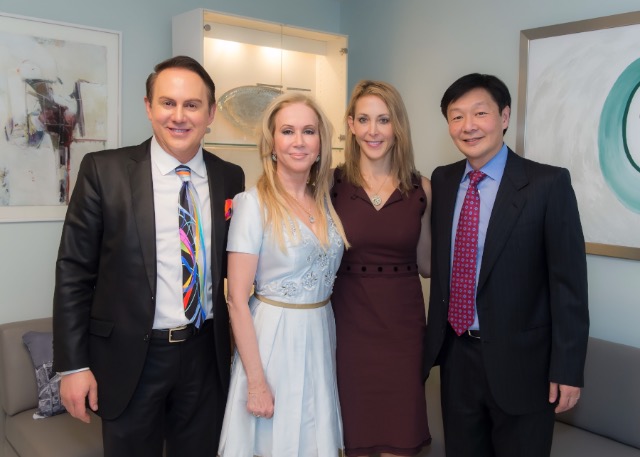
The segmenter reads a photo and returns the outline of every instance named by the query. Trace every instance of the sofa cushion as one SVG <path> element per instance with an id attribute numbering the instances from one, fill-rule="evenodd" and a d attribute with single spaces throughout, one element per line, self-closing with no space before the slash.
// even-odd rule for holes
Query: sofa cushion
<path id="1" fill-rule="evenodd" d="M 52 368 L 53 362 L 53 337 L 52 332 L 41 332 L 29 331 L 22 336 L 23 341 L 29 351 L 35 372 L 36 381 L 38 389 L 38 406 L 34 414 L 34 419 L 45 418 L 62 413 L 66 411 L 62 403 L 60 396 L 60 375 L 53 372 Z"/>
<path id="2" fill-rule="evenodd" d="M 569 456 L 592 457 L 640 457 L 640 449 L 625 445 L 615 441 L 564 423 L 556 421 L 554 431 L 553 443 L 551 457 L 565 457 Z"/>
<path id="3" fill-rule="evenodd" d="M 640 395 L 639 391 L 640 381 L 640 348 L 590 337 L 585 368 L 585 385 L 582 391 L 580 400 L 575 408 L 556 417 L 560 421 L 640 449 Z"/>
<path id="4" fill-rule="evenodd" d="M 27 410 L 12 417 L 8 417 L 5 426 L 5 431 L 7 440 L 19 456 L 42 457 L 103 457 L 101 422 L 99 417 L 91 413 L 91 424 L 86 424 L 66 414 L 62 414 L 42 420 L 34 420 L 32 416 L 35 410 Z"/>
<path id="5" fill-rule="evenodd" d="M 33 367 L 28 351 L 22 342 L 22 336 L 28 331 L 52 331 L 52 322 L 51 318 L 38 319 L 4 324 L 0 325 L 0 401 L 6 413 L 11 415 L 37 407 L 37 389 Z"/>

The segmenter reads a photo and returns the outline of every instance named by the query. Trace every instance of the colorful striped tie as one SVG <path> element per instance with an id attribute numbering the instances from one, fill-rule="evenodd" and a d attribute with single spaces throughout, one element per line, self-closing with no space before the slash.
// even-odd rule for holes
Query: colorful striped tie
<path id="1" fill-rule="evenodd" d="M 205 288 L 206 257 L 202 224 L 200 216 L 199 202 L 196 190 L 191 180 L 191 169 L 185 165 L 180 165 L 175 170 L 182 181 L 179 198 L 179 232 L 181 247 L 181 256 L 183 276 L 183 304 L 185 315 L 189 321 L 199 328 L 206 317 L 204 310 Z"/>

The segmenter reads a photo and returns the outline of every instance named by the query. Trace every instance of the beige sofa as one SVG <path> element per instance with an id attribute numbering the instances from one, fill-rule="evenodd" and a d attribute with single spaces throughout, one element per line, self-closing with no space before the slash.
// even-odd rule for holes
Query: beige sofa
<path id="1" fill-rule="evenodd" d="M 585 385 L 579 405 L 570 412 L 558 416 L 555 429 L 552 457 L 640 457 L 640 349 L 590 337 L 585 373 Z M 103 456 L 100 419 L 94 415 L 89 426 L 65 414 L 38 420 L 32 418 L 37 405 L 37 393 L 34 369 L 29 355 L 22 341 L 23 334 L 29 331 L 51 331 L 51 318 L 45 318 L 0 325 L 0 441 L 0 457 L 99 457 Z M 419 457 L 444 457 L 444 451 L 440 404 L 439 370 L 435 367 L 426 384 L 430 428 L 434 442 L 421 453 Z"/>
<path id="2" fill-rule="evenodd" d="M 34 368 L 28 351 L 22 341 L 22 336 L 29 331 L 48 332 L 52 327 L 52 318 L 44 318 L 0 325 L 0 457 L 103 457 L 101 426 L 100 418 L 94 415 L 89 425 L 75 419 L 66 413 L 43 419 L 32 419 L 38 403 L 38 396 Z"/>
<path id="3" fill-rule="evenodd" d="M 590 337 L 585 370 L 585 386 L 581 394 L 581 398 L 576 408 L 557 416 L 552 453 L 552 457 L 640 457 L 640 348 L 615 343 Z"/>
<path id="4" fill-rule="evenodd" d="M 551 457 L 640 457 L 640 349 L 591 337 L 589 341 L 585 371 L 585 385 L 578 405 L 571 411 L 558 415 L 556 420 Z M 419 457 L 445 457 L 444 450 L 440 399 L 439 370 L 436 366 L 432 371 L 426 386 L 430 429 L 433 436 L 433 442 L 430 448 L 421 453 Z"/>

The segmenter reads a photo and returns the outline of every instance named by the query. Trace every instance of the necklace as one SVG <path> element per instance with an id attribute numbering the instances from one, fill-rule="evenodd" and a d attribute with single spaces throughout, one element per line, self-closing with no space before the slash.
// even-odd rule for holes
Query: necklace
<path id="1" fill-rule="evenodd" d="M 374 206 L 379 206 L 382 202 L 382 200 L 379 194 L 382 188 L 386 182 L 389 177 L 389 173 L 387 175 L 378 189 L 370 198 L 371 201 Z"/>
<path id="2" fill-rule="evenodd" d="M 311 224 L 315 223 L 315 218 L 313 215 L 311 211 L 311 207 L 308 208 L 308 209 L 303 206 L 298 200 L 298 199 L 289 194 L 296 204 L 308 215 L 308 219 Z"/>

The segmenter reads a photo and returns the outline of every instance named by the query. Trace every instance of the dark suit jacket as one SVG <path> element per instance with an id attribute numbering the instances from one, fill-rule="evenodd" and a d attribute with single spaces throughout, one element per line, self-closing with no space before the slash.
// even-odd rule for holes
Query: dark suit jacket
<path id="1" fill-rule="evenodd" d="M 108 419 L 117 418 L 126 407 L 135 389 L 144 364 L 155 312 L 156 270 L 155 220 L 149 139 L 140 145 L 88 154 L 82 160 L 75 189 L 68 207 L 57 260 L 53 318 L 54 332 L 54 369 L 62 372 L 90 366 L 98 382 L 99 414 Z M 226 244 L 228 224 L 224 217 L 225 199 L 231 199 L 244 188 L 244 174 L 240 167 L 224 161 L 205 151 L 203 155 L 208 174 L 212 220 L 211 266 L 215 333 L 215 351 L 220 379 L 224 392 L 219 392 L 223 411 L 229 383 L 230 343 L 228 312 L 223 294 L 223 278 L 226 273 Z"/>
<path id="2" fill-rule="evenodd" d="M 549 382 L 582 387 L 589 326 L 585 246 L 575 197 L 567 170 L 526 160 L 510 150 L 488 226 L 477 288 L 477 308 L 482 338 L 482 353 L 491 392 L 502 409 L 509 414 L 522 414 L 537 411 L 548 405 Z M 425 366 L 427 370 L 439 361 L 448 324 L 447 317 L 448 312 L 453 213 L 458 190 L 465 168 L 465 160 L 438 168 L 432 174 L 432 271 L 425 353 Z"/>

